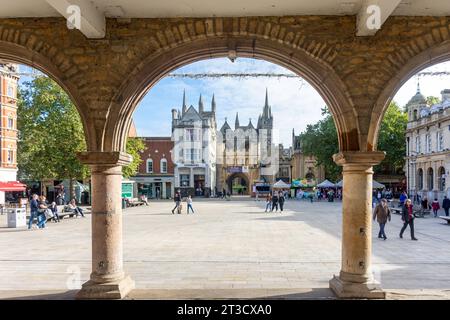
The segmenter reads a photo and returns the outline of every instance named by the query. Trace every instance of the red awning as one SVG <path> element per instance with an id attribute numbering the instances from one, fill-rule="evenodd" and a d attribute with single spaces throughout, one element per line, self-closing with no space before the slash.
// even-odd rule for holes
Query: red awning
<path id="1" fill-rule="evenodd" d="M 15 191 L 25 191 L 26 189 L 26 185 L 21 183 L 17 181 L 13 181 L 15 182 L 0 182 L 0 191 L 5 191 L 3 192 L 10 191 L 8 192 Z"/>

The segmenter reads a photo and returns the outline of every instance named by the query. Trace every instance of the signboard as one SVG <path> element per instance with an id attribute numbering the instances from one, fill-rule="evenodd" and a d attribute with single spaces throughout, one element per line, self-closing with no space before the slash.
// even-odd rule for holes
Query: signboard
<path id="1" fill-rule="evenodd" d="M 133 183 L 131 182 L 123 182 L 122 185 L 122 198 L 133 198 Z"/>
<path id="2" fill-rule="evenodd" d="M 240 166 L 234 166 L 230 167 L 227 167 L 227 172 L 230 173 L 241 173 L 243 172 L 243 168 Z"/>

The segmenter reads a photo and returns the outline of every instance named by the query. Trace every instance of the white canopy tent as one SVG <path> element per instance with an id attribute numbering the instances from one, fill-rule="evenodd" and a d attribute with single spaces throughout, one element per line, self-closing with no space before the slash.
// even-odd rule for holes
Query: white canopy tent
<path id="1" fill-rule="evenodd" d="M 276 182 L 272 187 L 274 189 L 290 189 L 291 187 L 291 185 L 284 182 L 285 181 L 280 180 Z"/>
<path id="2" fill-rule="evenodd" d="M 317 185 L 317 187 L 322 188 L 334 188 L 336 185 L 328 180 L 324 180 L 324 181 Z"/>

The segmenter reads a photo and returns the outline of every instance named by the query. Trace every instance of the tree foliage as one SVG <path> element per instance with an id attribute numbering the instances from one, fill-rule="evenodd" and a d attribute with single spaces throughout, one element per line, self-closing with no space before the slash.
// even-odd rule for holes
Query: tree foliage
<path id="1" fill-rule="evenodd" d="M 142 163 L 141 154 L 146 148 L 144 143 L 142 139 L 137 137 L 135 138 L 128 138 L 126 146 L 126 152 L 133 157 L 133 161 L 129 165 L 122 168 L 122 173 L 125 178 L 136 175 L 138 171 L 139 165 Z"/>
<path id="2" fill-rule="evenodd" d="M 427 105 L 431 106 L 437 104 L 441 103 L 441 101 L 439 97 L 432 96 L 428 96 L 426 99 Z"/>
<path id="3" fill-rule="evenodd" d="M 327 179 L 334 181 L 338 180 L 341 176 L 342 168 L 336 165 L 331 157 L 338 152 L 338 140 L 336 130 L 332 116 L 328 109 L 324 108 L 322 111 L 324 118 L 316 123 L 308 126 L 305 131 L 301 134 L 302 148 L 304 153 L 315 157 L 317 161 L 317 165 L 323 165 L 325 169 L 325 174 Z M 406 145 L 405 140 L 405 133 L 407 121 L 407 116 L 395 102 L 392 102 L 388 108 L 383 118 L 379 134 L 378 145 L 378 150 L 386 151 L 386 156 L 381 165 L 376 167 L 374 171 L 378 172 L 387 167 L 396 169 L 404 167 L 404 158 Z"/>
<path id="4" fill-rule="evenodd" d="M 395 170 L 403 168 L 405 162 L 404 158 L 406 153 L 406 144 L 405 140 L 407 121 L 407 114 L 401 110 L 397 103 L 391 102 L 384 116 L 382 121 L 378 139 L 378 150 L 386 152 L 386 157 L 380 165 L 375 167 L 375 172 L 378 172 L 384 168 L 388 167 Z"/>
<path id="5" fill-rule="evenodd" d="M 335 164 L 332 158 L 333 154 L 338 153 L 338 138 L 334 122 L 331 114 L 325 106 L 322 110 L 323 119 L 312 125 L 308 125 L 305 131 L 300 136 L 302 147 L 302 151 L 307 155 L 316 157 L 317 166 L 324 166 L 326 178 L 335 181 L 338 179 L 341 174 L 342 168 Z"/>
<path id="6" fill-rule="evenodd" d="M 88 174 L 88 168 L 80 163 L 76 156 L 77 152 L 86 151 L 86 145 L 83 128 L 79 114 L 64 90 L 48 77 L 38 77 L 29 82 L 25 82 L 20 88 L 18 103 L 18 128 L 19 132 L 18 151 L 19 178 L 24 179 L 38 180 L 47 179 L 84 179 Z"/>

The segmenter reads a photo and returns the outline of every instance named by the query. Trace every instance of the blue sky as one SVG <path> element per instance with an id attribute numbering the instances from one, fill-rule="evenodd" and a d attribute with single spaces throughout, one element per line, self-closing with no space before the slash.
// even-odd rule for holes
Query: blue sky
<path id="1" fill-rule="evenodd" d="M 133 115 L 138 135 L 143 136 L 171 136 L 171 108 L 181 109 L 183 90 L 186 89 L 187 104 L 198 107 L 198 96 L 202 93 L 205 110 L 209 110 L 213 92 L 215 96 L 217 109 L 217 124 L 220 129 L 226 117 L 230 125 L 234 125 L 236 112 L 238 111 L 241 124 L 247 124 L 250 117 L 255 126 L 264 104 L 265 92 L 267 87 L 269 94 L 269 103 L 272 107 L 274 118 L 274 138 L 288 147 L 291 143 L 291 134 L 294 127 L 297 134 L 304 130 L 308 124 L 314 123 L 322 118 L 321 109 L 326 104 L 315 89 L 305 81 L 299 78 L 248 78 L 244 79 L 232 78 L 218 78 L 190 79 L 170 78 L 166 77 L 157 83 L 142 100 L 137 107 Z M 197 62 L 178 69 L 175 73 L 205 73 L 209 72 L 220 73 L 291 73 L 287 69 L 268 62 L 254 59 L 239 58 L 233 63 L 225 57 Z M 450 76 L 430 77 L 421 78 L 420 82 L 422 93 L 426 96 L 440 96 L 440 91 L 445 88 L 450 88 Z M 412 77 L 395 95 L 394 100 L 402 106 L 415 94 L 417 85 L 417 77 Z M 432 67 L 426 70 L 439 71 L 450 71 L 450 61 Z M 21 71 L 29 72 L 30 68 L 21 67 Z M 28 80 L 25 76 L 20 81 Z"/>

